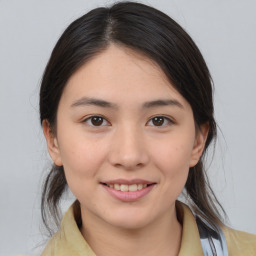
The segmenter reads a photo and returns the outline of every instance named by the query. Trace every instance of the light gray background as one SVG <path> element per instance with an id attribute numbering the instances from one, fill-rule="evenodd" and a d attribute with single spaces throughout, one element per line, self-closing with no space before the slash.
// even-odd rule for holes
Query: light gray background
<path id="1" fill-rule="evenodd" d="M 0 174 L 0 255 L 14 255 L 20 253 L 32 255 L 36 254 L 35 246 L 44 239 L 39 228 L 40 222 L 40 188 L 43 175 L 49 165 L 49 160 L 39 123 L 38 106 L 38 93 L 41 76 L 51 51 L 60 35 L 69 23 L 92 8 L 110 3 L 113 1 L 89 0 L 72 0 L 46 0 L 42 1 L 28 0 L 0 0 Z M 256 158 L 256 98 L 256 0 L 149 0 L 142 2 L 150 4 L 167 13 L 181 24 L 189 33 L 198 45 L 206 59 L 216 85 L 215 96 L 216 118 L 225 138 L 220 133 L 215 156 L 209 172 L 213 186 L 221 202 L 229 215 L 232 227 L 256 234 L 256 206 L 255 202 Z M 65 208 L 69 204 L 67 200 Z"/>

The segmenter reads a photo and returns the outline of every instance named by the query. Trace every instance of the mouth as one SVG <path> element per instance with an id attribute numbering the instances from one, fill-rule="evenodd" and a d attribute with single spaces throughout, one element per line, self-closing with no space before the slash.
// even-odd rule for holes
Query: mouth
<path id="1" fill-rule="evenodd" d="M 134 192 L 139 191 L 147 187 L 152 186 L 156 183 L 145 184 L 145 183 L 132 184 L 112 183 L 101 183 L 101 184 L 110 188 L 117 191 L 128 192 Z"/>
<path id="2" fill-rule="evenodd" d="M 116 179 L 114 180 L 108 180 L 100 182 L 100 183 L 105 190 L 107 192 L 114 198 L 120 201 L 125 202 L 132 202 L 137 201 L 144 197 L 151 192 L 157 183 L 155 182 L 150 181 L 141 179 Z"/>

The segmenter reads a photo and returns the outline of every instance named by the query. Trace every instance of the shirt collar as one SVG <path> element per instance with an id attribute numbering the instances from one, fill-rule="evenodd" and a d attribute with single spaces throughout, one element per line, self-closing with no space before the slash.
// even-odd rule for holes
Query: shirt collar
<path id="1" fill-rule="evenodd" d="M 196 222 L 193 214 L 187 205 L 186 205 L 178 201 L 177 200 L 176 205 L 178 218 L 182 223 L 183 228 L 182 229 L 182 238 L 180 251 L 178 256 L 184 256 L 188 255 L 193 256 L 203 256 L 203 253 L 201 245 L 200 238 Z M 83 237 L 78 227 L 74 217 L 74 203 L 69 209 L 66 214 L 65 214 L 61 223 L 60 233 L 60 237 L 62 241 L 60 241 L 60 245 L 63 243 L 68 243 L 68 248 L 70 248 L 71 252 L 76 252 L 79 256 L 81 255 L 96 256 L 88 244 Z"/>
<path id="2" fill-rule="evenodd" d="M 180 251 L 178 256 L 188 256 L 186 255 L 195 256 L 204 256 L 203 251 L 201 245 L 200 237 L 195 218 L 193 214 L 188 206 L 178 201 L 177 200 L 176 205 L 178 219 L 180 219 L 182 223 L 182 238 Z"/>

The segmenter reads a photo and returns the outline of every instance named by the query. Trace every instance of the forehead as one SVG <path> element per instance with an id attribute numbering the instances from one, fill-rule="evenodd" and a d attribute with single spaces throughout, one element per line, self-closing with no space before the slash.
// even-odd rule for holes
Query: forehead
<path id="1" fill-rule="evenodd" d="M 77 71 L 70 78 L 64 90 L 62 97 L 64 100 L 71 101 L 84 96 L 102 98 L 108 101 L 123 104 L 126 102 L 140 102 L 158 98 L 175 98 L 186 103 L 185 100 L 177 91 L 169 81 L 165 74 L 157 64 L 145 56 L 130 49 L 114 45 L 110 45 L 107 49 L 97 55 L 92 59 L 86 63 Z"/>

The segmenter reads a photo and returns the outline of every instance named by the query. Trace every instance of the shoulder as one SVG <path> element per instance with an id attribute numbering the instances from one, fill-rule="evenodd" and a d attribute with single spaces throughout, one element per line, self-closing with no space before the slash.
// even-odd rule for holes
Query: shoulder
<path id="1" fill-rule="evenodd" d="M 231 256 L 236 256 L 241 255 L 245 256 L 256 255 L 256 235 L 255 235 L 245 232 L 235 230 L 228 227 L 222 227 L 227 243 L 229 254 Z"/>
<path id="2" fill-rule="evenodd" d="M 67 242 L 65 238 L 65 236 L 63 236 L 63 233 L 60 229 L 58 232 L 54 234 L 48 242 L 41 256 L 48 256 L 63 255 L 61 256 L 77 255 L 76 252 L 72 251 L 73 254 L 70 254 L 71 252 Z"/>
<path id="3" fill-rule="evenodd" d="M 85 240 L 81 239 L 81 241 L 79 236 L 77 240 L 77 238 L 76 234 L 74 234 L 73 230 L 66 230 L 61 228 L 48 242 L 41 256 L 91 256 L 95 256 L 95 255 L 88 245 Z M 74 235 L 74 237 L 70 236 Z"/>
<path id="4" fill-rule="evenodd" d="M 45 256 L 56 255 L 56 249 L 59 248 L 59 242 L 61 241 L 60 236 L 60 231 L 58 231 L 58 232 L 54 234 L 48 242 L 41 256 Z"/>
<path id="5" fill-rule="evenodd" d="M 74 205 L 72 205 L 63 217 L 59 231 L 51 238 L 44 250 L 41 256 L 96 256 L 92 250 L 83 237 L 77 225 L 74 215 L 73 209 Z"/>

